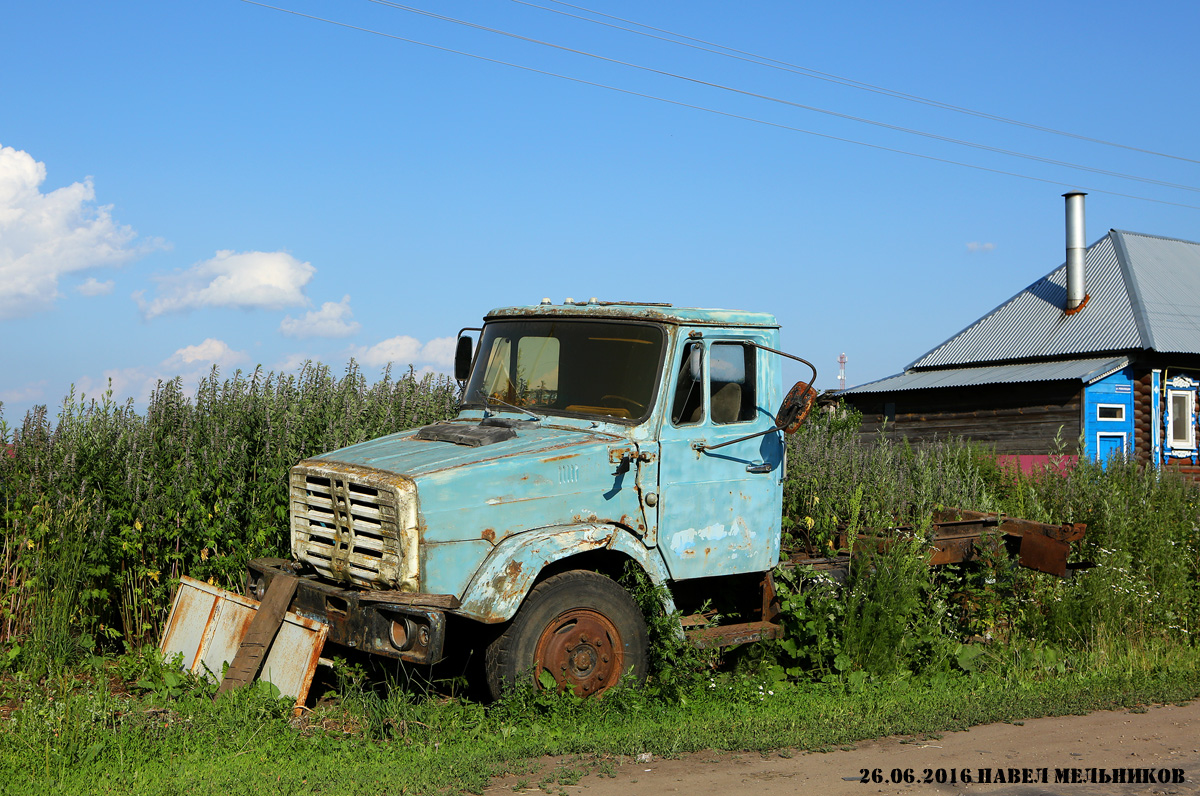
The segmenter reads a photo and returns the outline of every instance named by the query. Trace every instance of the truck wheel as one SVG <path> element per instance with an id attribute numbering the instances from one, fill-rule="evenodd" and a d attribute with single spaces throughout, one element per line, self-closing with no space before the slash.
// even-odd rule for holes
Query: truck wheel
<path id="1" fill-rule="evenodd" d="M 498 698 L 518 681 L 518 677 L 531 672 L 536 686 L 540 688 L 542 671 L 548 672 L 557 683 L 560 691 L 571 686 L 579 697 L 596 695 L 616 684 L 630 670 L 639 683 L 646 679 L 647 630 L 640 610 L 626 590 L 609 578 L 593 572 L 572 570 L 547 578 L 532 589 L 510 624 L 488 648 L 486 654 L 487 679 L 493 697 Z"/>

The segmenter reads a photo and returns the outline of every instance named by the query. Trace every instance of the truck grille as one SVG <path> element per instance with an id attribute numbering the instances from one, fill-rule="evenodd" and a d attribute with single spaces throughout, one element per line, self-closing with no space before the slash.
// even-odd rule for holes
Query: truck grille
<path id="1" fill-rule="evenodd" d="M 417 590 L 416 511 L 415 486 L 411 479 L 395 474 L 344 465 L 318 465 L 314 462 L 303 462 L 291 470 L 290 489 L 291 537 L 293 554 L 328 578 L 370 588 Z"/>

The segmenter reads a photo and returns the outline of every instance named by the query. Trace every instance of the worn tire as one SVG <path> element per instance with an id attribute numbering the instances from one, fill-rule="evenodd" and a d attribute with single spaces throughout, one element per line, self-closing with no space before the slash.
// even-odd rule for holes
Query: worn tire
<path id="1" fill-rule="evenodd" d="M 535 687 L 541 687 L 540 676 L 543 670 L 550 672 L 561 690 L 573 685 L 575 694 L 582 697 L 596 695 L 616 684 L 629 671 L 639 683 L 645 681 L 648 639 L 645 623 L 640 610 L 627 591 L 608 577 L 590 571 L 572 570 L 552 576 L 537 584 L 526 597 L 515 617 L 498 637 L 488 646 L 485 657 L 489 690 L 497 699 L 523 676 L 532 676 Z"/>

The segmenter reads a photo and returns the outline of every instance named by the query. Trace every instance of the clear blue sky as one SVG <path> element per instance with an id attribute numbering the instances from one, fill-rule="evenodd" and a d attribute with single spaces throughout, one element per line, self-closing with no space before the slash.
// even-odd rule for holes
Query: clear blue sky
<path id="1" fill-rule="evenodd" d="M 279 0 L 281 7 L 358 27 L 711 110 L 665 103 L 231 0 L 198 3 L 74 2 L 7 4 L 0 30 L 0 396 L 10 426 L 37 402 L 56 412 L 71 385 L 96 395 L 111 376 L 116 394 L 142 400 L 155 379 L 184 374 L 189 390 L 208 367 L 292 369 L 307 356 L 341 369 L 352 355 L 373 375 L 390 359 L 421 369 L 447 370 L 450 337 L 497 305 L 590 297 L 770 311 L 780 318 L 786 348 L 817 363 L 821 389 L 836 386 L 838 353 L 846 352 L 851 385 L 889 375 L 1063 261 L 1063 191 L 1088 189 L 1088 242 L 1115 228 L 1199 240 L 1200 193 L 1007 156 L 795 107 L 794 103 L 1112 172 L 1200 188 L 1200 154 L 1197 103 L 1200 3 L 840 3 L 581 0 L 584 8 L 827 74 L 1059 130 L 1177 156 L 1166 158 L 1009 125 L 685 47 L 545 10 L 599 17 L 551 0 L 448 0 L 414 7 L 654 70 L 647 71 L 363 0 Z M 798 129 L 1039 178 L 1037 182 L 806 134 Z"/>

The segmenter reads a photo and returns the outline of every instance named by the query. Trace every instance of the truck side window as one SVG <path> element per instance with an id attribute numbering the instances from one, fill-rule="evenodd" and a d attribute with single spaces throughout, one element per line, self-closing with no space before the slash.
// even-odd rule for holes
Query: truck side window
<path id="1" fill-rule="evenodd" d="M 755 419 L 755 384 L 756 380 L 755 367 L 756 348 L 738 343 L 714 343 L 710 350 L 710 371 L 711 375 L 710 390 L 713 423 L 728 423 L 749 421 Z"/>
<path id="2" fill-rule="evenodd" d="M 676 425 L 687 425 L 701 422 L 704 418 L 703 389 L 703 346 L 699 343 L 688 343 L 684 349 L 679 372 L 676 381 L 672 412 L 672 423 Z"/>

